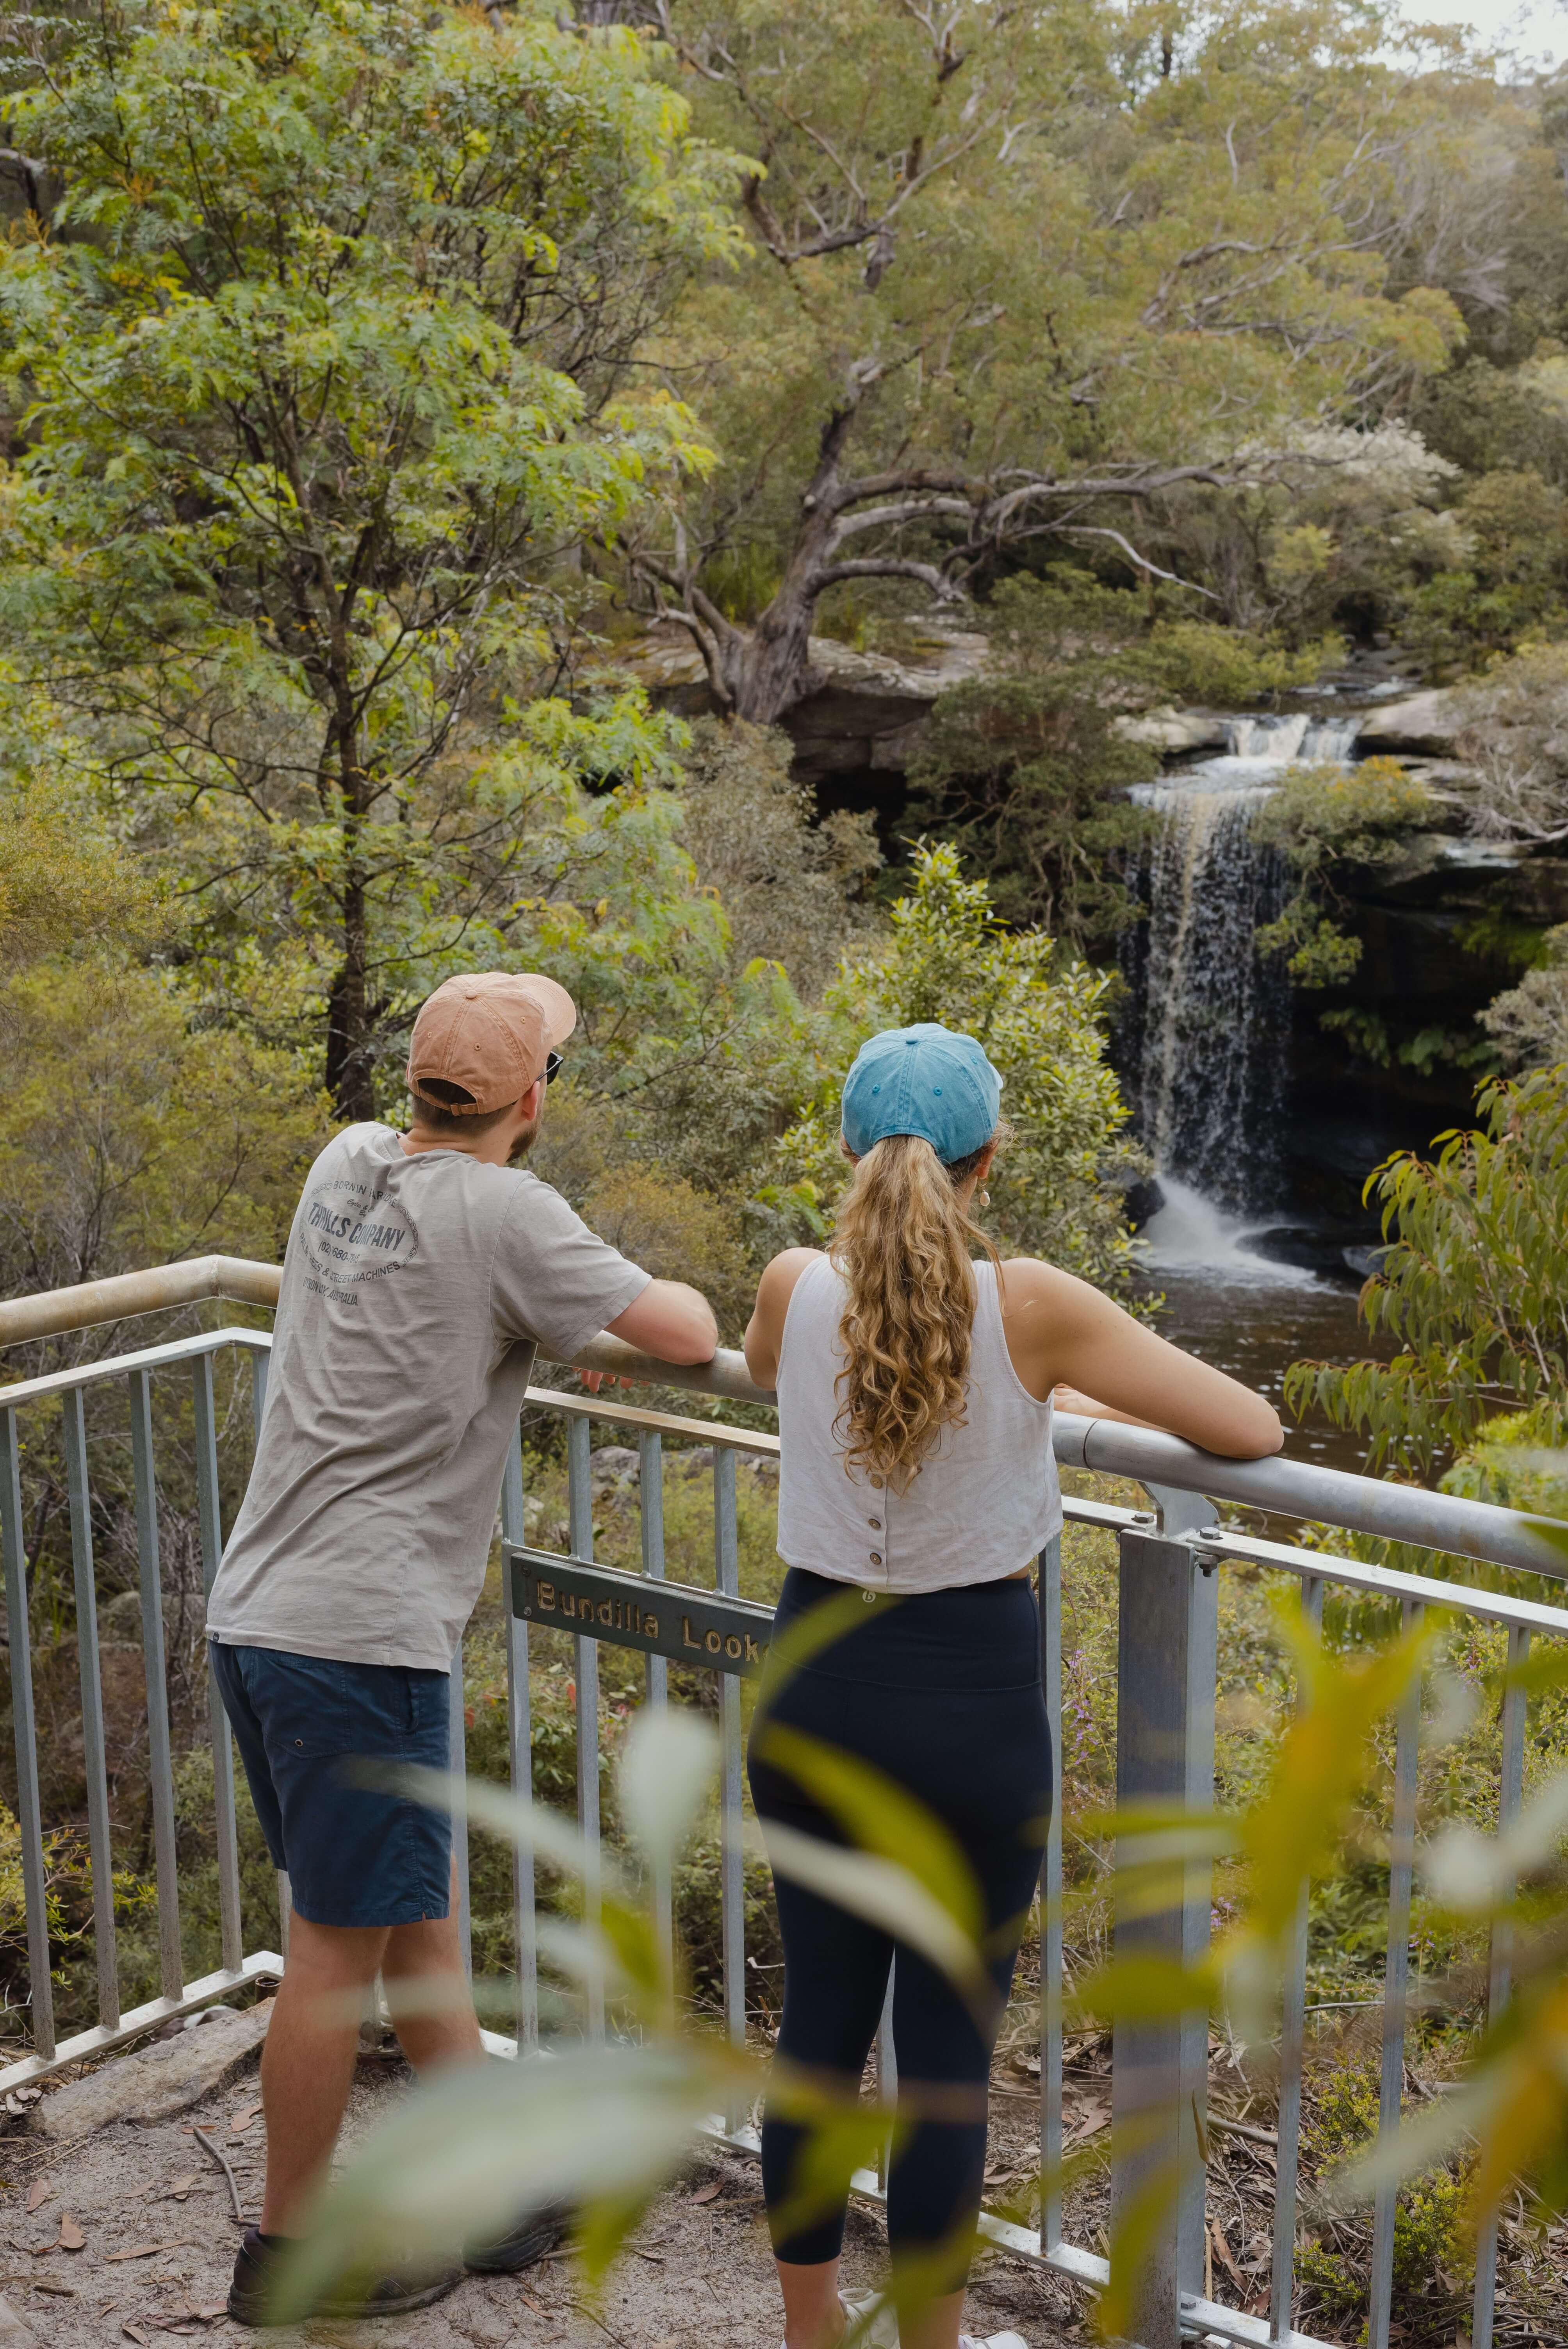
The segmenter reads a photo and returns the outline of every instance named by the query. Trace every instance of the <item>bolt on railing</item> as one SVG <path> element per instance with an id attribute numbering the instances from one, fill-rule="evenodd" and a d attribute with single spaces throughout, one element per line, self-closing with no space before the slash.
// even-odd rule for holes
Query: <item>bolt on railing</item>
<path id="1" fill-rule="evenodd" d="M 129 2040 L 161 2020 L 282 1970 L 278 1951 L 242 1951 L 232 1744 L 214 1691 L 211 1712 L 222 1965 L 200 1981 L 184 1981 L 165 1664 L 152 1381 L 190 1377 L 201 1553 L 208 1587 L 223 1547 L 213 1361 L 234 1348 L 252 1364 L 253 1422 L 259 1426 L 271 1339 L 265 1331 L 227 1328 L 0 1388 L 0 1514 L 32 1998 L 33 2053 L 0 2070 L 0 2092 Z M 1215 1521 L 1217 1500 L 1561 1578 L 1559 1555 L 1531 1520 L 1492 1506 L 1289 1461 L 1228 1462 L 1149 1431 L 1057 1415 L 1057 1459 L 1141 1482 L 1156 1506 L 1145 1512 L 1068 1497 L 1067 1518 L 1113 1532 L 1119 1552 L 1117 1792 L 1124 1803 L 1172 1795 L 1206 1810 L 1212 1799 L 1218 1575 L 1222 1568 L 1256 1564 L 1295 1576 L 1306 1619 L 1316 1622 L 1328 1589 L 1381 1596 L 1411 1621 L 1430 1605 L 1505 1628 L 1512 1666 L 1539 1635 L 1568 1639 L 1568 1609 L 1300 1547 Z M 598 1845 L 598 1646 L 606 1640 L 645 1651 L 647 1702 L 666 1705 L 671 1656 L 720 1672 L 721 1978 L 725 2025 L 738 2039 L 746 2032 L 740 1682 L 764 1649 L 770 1610 L 738 1597 L 736 1460 L 778 1454 L 774 1434 L 534 1387 L 527 1402 L 567 1420 L 568 1552 L 546 1553 L 526 1540 L 521 1435 L 511 1446 L 500 1500 L 507 1597 L 508 1747 L 513 1785 L 531 1790 L 529 1630 L 544 1619 L 575 1636 L 578 1817 L 593 1848 Z M 1183 2180 L 1145 2279 L 1136 2333 L 1145 2349 L 1169 2349 L 1195 2333 L 1264 2349 L 1313 2349 L 1294 2325 L 1307 1941 L 1303 1903 L 1283 1982 L 1274 2222 L 1267 2315 L 1223 2306 L 1203 2292 L 1208 2017 L 1117 2028 L 1113 2047 L 1113 2206 L 1123 2206 L 1159 2155 L 1175 2153 Z M 60 2043 L 54 2026 L 21 1476 L 21 1415 L 57 1406 L 63 1413 L 94 1889 L 98 2023 Z M 129 1412 L 147 1709 L 161 1995 L 127 2013 L 119 2002 L 93 1550 L 88 1391 L 119 1385 Z M 1063 2144 L 1063 1840 L 1058 1809 L 1045 1848 L 1041 1915 L 1040 2149 L 1047 2183 L 1037 2230 L 989 2215 L 982 2229 L 995 2242 L 1092 2286 L 1108 2280 L 1106 2259 L 1065 2237 L 1057 2175 Z M 220 1258 L 0 1306 L 0 1344 L 224 1293 L 264 1304 L 275 1268 Z M 1398 2127 L 1409 2008 L 1408 1968 L 1420 1689 L 1412 1690 L 1397 1720 L 1378 2136 Z M 708 1447 L 713 1465 L 715 1566 L 711 1588 L 673 1583 L 665 1573 L 662 1481 L 666 1441 Z M 640 1466 L 641 1573 L 594 1562 L 590 1433 L 595 1422 L 635 1433 Z M 680 1371 L 601 1338 L 578 1364 L 738 1401 L 767 1402 L 735 1354 Z M 1119 1937 L 1191 1960 L 1207 1947 L 1211 1914 L 1207 1869 L 1191 1867 L 1177 1909 L 1119 1922 Z M 534 1868 L 521 1844 L 513 1877 L 518 2048 L 540 2044 Z M 1039 1559 L 1042 1677 L 1056 1753 L 1062 1725 L 1061 1545 Z M 1368 2349 L 1388 2349 L 1396 2197 L 1385 2188 L 1375 2209 Z M 1526 1702 L 1516 1683 L 1503 1703 L 1499 1822 L 1517 1815 L 1526 1764 Z M 1472 2349 L 1491 2349 L 1497 2247 L 1494 2229 L 1480 2243 L 1471 2328 Z M 1492 1940 L 1489 1985 L 1494 2013 L 1508 1997 L 1511 1951 L 1501 1927 Z M 673 1888 L 665 1877 L 654 1887 L 658 1931 L 673 1941 Z M 455 1756 L 465 1737 L 461 1657 L 451 1687 Z M 584 2027 L 596 2037 L 607 2029 L 603 1984 L 590 1990 Z M 741 2115 L 714 2122 L 733 2142 L 756 2143 Z M 884 2086 L 893 2075 L 890 2032 L 880 2046 Z M 867 2171 L 856 2189 L 875 2196 L 884 2181 Z"/>

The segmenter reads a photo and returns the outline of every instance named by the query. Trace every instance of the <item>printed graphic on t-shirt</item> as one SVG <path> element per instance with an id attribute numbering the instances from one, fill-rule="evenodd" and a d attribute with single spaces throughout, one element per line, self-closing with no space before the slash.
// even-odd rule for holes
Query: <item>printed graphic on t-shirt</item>
<path id="1" fill-rule="evenodd" d="M 412 1260 L 418 1249 L 418 1228 L 400 1205 L 373 1182 L 344 1175 L 320 1183 L 305 1198 L 301 1236 L 310 1264 L 324 1281 L 340 1291 L 385 1277 Z"/>

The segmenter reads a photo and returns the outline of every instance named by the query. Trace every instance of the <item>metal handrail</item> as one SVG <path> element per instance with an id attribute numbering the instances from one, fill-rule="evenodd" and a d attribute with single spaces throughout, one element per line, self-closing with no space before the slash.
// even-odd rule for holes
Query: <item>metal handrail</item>
<path id="1" fill-rule="evenodd" d="M 282 1268 L 236 1257 L 211 1255 L 0 1302 L 0 1349 L 95 1326 L 221 1298 L 269 1309 L 276 1308 Z"/>
<path id="2" fill-rule="evenodd" d="M 121 2045 L 152 2023 L 280 1970 L 278 1952 L 243 1950 L 232 1743 L 216 1697 L 211 1721 L 222 1964 L 195 1982 L 184 1979 L 163 1619 L 152 1384 L 174 1372 L 191 1380 L 201 1561 L 209 1588 L 224 1545 L 214 1361 L 231 1347 L 248 1356 L 253 1423 L 259 1426 L 273 1337 L 264 1327 L 206 1330 L 0 1387 L 0 1518 L 35 2052 L 0 2068 L 0 2091 Z M 1298 1578 L 1304 1620 L 1316 1623 L 1329 1589 L 1373 1594 L 1412 1624 L 1437 1609 L 1490 1621 L 1506 1631 L 1511 1679 L 1503 1697 L 1497 1816 L 1503 1826 L 1520 1813 L 1529 1725 L 1521 1668 L 1537 1637 L 1568 1643 L 1568 1609 L 1286 1545 L 1269 1530 L 1213 1523 L 1216 1499 L 1562 1576 L 1539 1526 L 1488 1506 L 1289 1460 L 1225 1461 L 1153 1431 L 1062 1413 L 1054 1422 L 1058 1458 L 1146 1485 L 1155 1511 L 1068 1495 L 1067 1519 L 1105 1529 L 1118 1542 L 1117 1778 L 1125 1800 L 1212 1801 L 1219 1568 L 1250 1560 Z M 651 1638 L 645 1593 L 684 1606 L 687 1577 L 665 1578 L 663 1445 L 701 1445 L 713 1488 L 713 1609 L 735 1609 L 739 1588 L 738 1457 L 778 1458 L 779 1436 L 717 1419 L 676 1416 L 622 1398 L 530 1387 L 525 1401 L 566 1421 L 566 1549 L 539 1549 L 528 1537 L 521 1427 L 511 1434 L 500 1505 L 511 1606 L 505 1651 L 510 1776 L 521 1791 L 532 1784 L 529 1607 L 515 1566 L 554 1567 L 562 1587 L 593 1585 L 593 1616 L 573 1615 L 578 1824 L 593 1852 L 599 1844 L 598 1642 L 628 1630 L 626 1613 L 598 1599 L 637 1591 L 637 1631 Z M 1206 2096 L 1207 2029 L 1174 2023 L 1115 2036 L 1112 2121 L 1132 2150 L 1112 2151 L 1113 2197 L 1135 2190 L 1150 2115 L 1183 2185 L 1131 2332 L 1149 2349 L 1176 2349 L 1196 2332 L 1246 2349 L 1323 2349 L 1294 2327 L 1307 1940 L 1304 1904 L 1282 1974 L 1279 2148 L 1268 2314 L 1227 2308 L 1203 2296 L 1202 2106 Z M 22 1480 L 24 1411 L 57 1410 L 67 1460 L 93 1878 L 99 2022 L 66 2040 L 55 2033 Z M 103 1692 L 98 1657 L 90 1443 L 123 1441 L 88 1396 L 98 1386 L 122 1389 L 129 1411 L 163 1996 L 124 2012 L 119 2004 Z M 1378 2134 L 1384 2143 L 1398 2127 L 1409 2002 L 1408 1949 L 1422 1693 L 1414 1682 L 1397 1716 Z M 276 1295 L 277 1268 L 216 1257 L 5 1307 L 35 1336 L 223 1294 L 263 1305 Z M 719 1897 L 725 2026 L 738 2040 L 747 2031 L 739 1665 L 717 1658 L 721 1748 Z M 1064 2153 L 1063 1823 L 1054 1809 L 1043 1857 L 1040 2147 L 1048 2180 Z M 616 1423 L 637 1442 L 641 1574 L 595 1564 L 591 1422 Z M 575 1362 L 635 1382 L 769 1404 L 735 1351 L 683 1371 L 602 1336 Z M 1064 2236 L 1061 2194 L 1046 2184 L 1038 2230 L 984 2213 L 987 2239 L 1092 2286 L 1106 2281 L 1106 2260 Z M 1169 1915 L 1119 1914 L 1116 1933 L 1186 1958 L 1206 1944 L 1212 1915 L 1207 1875 L 1195 1868 Z M 519 2034 L 492 2052 L 538 2045 L 540 2021 L 533 1860 L 519 1842 L 513 1886 Z M 1063 1730 L 1062 1552 L 1054 1539 L 1039 1557 L 1042 1685 L 1056 1749 Z M 1388 2186 L 1377 2198 L 1368 2323 L 1370 2349 L 1388 2349 L 1396 2195 Z M 1477 2349 L 1491 2349 L 1496 2232 L 1479 2252 L 1471 2336 Z M 1510 1984 L 1506 1934 L 1492 1944 L 1488 2012 L 1501 2013 Z M 464 1752 L 464 1685 L 460 1656 L 449 1687 L 454 1754 Z M 665 1653 L 645 1655 L 647 1703 L 667 1702 Z M 661 1940 L 674 1936 L 669 1869 L 653 1886 Z M 468 1930 L 466 1836 L 455 1839 L 460 1915 Z M 588 2035 L 604 2032 L 603 1984 L 585 2002 Z M 732 2114 L 712 2125 L 733 2143 L 755 2143 Z M 279 1944 L 286 1951 L 287 1885 L 280 1881 Z M 857 2172 L 856 2191 L 881 2192 L 876 2178 Z"/>
<path id="3" fill-rule="evenodd" d="M 1060 1463 L 1315 1523 L 1328 1522 L 1371 1536 L 1561 1579 L 1568 1573 L 1568 1559 L 1540 1520 L 1485 1503 L 1279 1456 L 1243 1462 L 1211 1454 L 1169 1433 L 1062 1413 L 1054 1416 L 1055 1452 Z M 0 1304 L 0 1346 L 222 1297 L 275 1308 L 282 1273 L 277 1267 L 232 1257 L 212 1256 Z M 776 1397 L 752 1381 L 740 1351 L 723 1348 L 705 1365 L 674 1366 L 607 1335 L 594 1340 L 565 1366 L 766 1406 Z M 0 1403 L 23 1400 L 21 1388 L 0 1389 Z"/>

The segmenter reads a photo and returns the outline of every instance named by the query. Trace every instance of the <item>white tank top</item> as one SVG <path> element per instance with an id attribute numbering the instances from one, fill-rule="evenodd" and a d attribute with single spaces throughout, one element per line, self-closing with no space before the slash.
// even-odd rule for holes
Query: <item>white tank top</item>
<path id="1" fill-rule="evenodd" d="M 1006 1577 L 1029 1564 L 1062 1526 L 1060 1492 L 1051 1440 L 1052 1405 L 1027 1393 L 1006 1351 L 995 1271 L 984 1258 L 975 1264 L 977 1300 L 972 1337 L 965 1424 L 947 1427 L 903 1495 L 849 1466 L 834 1423 L 841 1406 L 834 1382 L 845 1361 L 839 1337 L 847 1285 L 823 1256 L 809 1265 L 795 1285 L 787 1311 L 776 1381 L 781 1443 L 777 1547 L 786 1563 L 838 1580 L 882 1589 L 912 1592 L 980 1584 Z"/>

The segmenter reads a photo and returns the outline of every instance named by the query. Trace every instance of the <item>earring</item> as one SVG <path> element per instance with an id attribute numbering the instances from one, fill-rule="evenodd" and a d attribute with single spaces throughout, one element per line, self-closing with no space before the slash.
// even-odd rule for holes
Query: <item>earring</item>
<path id="1" fill-rule="evenodd" d="M 987 1188 L 982 1187 L 977 1194 L 980 1205 L 986 1206 L 990 1204 L 990 1195 Z"/>

